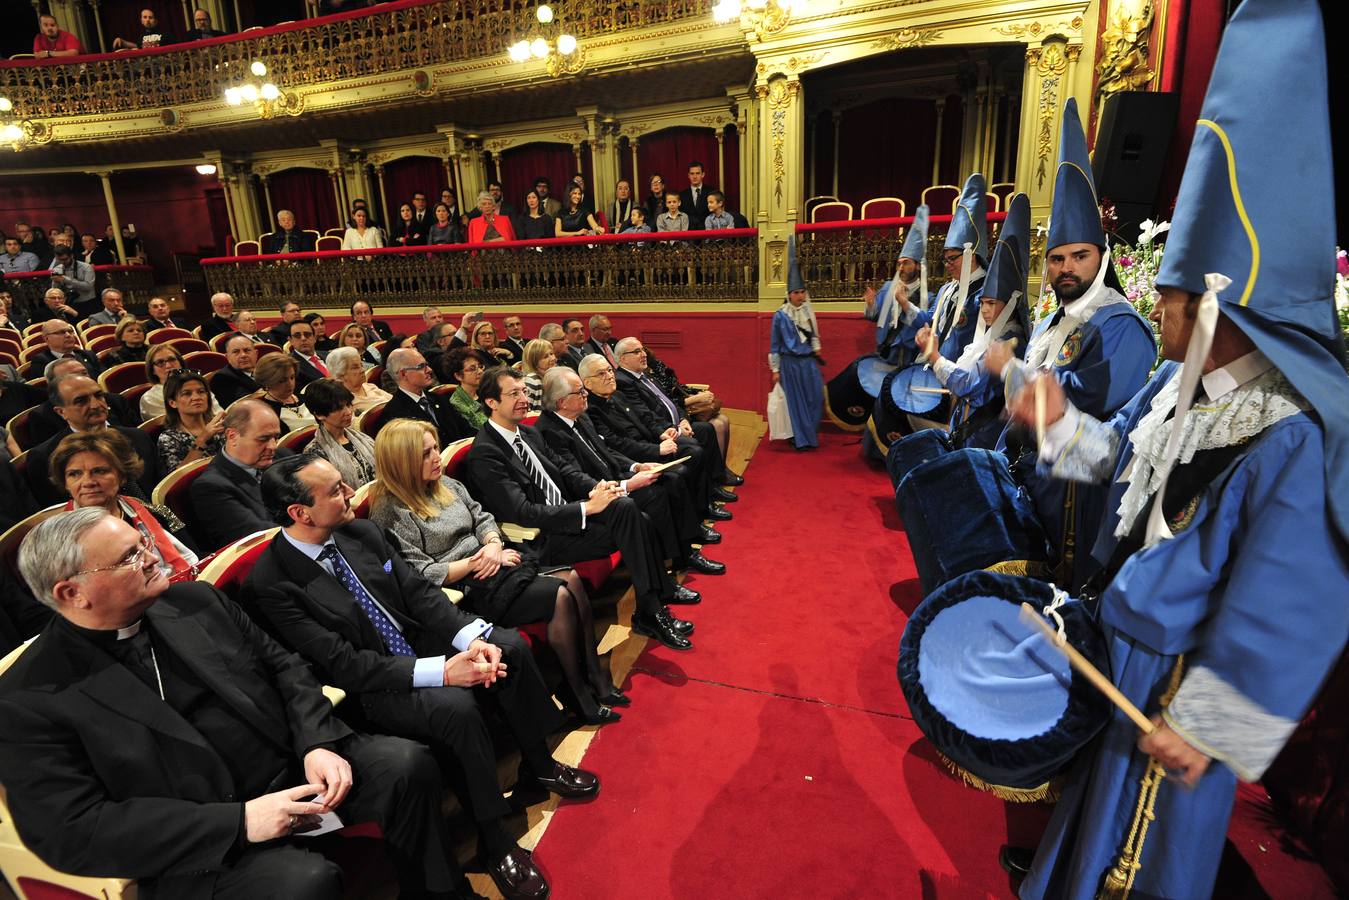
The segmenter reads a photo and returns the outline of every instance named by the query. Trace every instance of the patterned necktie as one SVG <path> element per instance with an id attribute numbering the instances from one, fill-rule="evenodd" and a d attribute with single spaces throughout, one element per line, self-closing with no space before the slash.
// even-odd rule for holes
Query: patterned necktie
<path id="1" fill-rule="evenodd" d="M 601 342 L 600 345 L 606 359 L 615 370 L 618 368 L 618 362 L 607 342 Z"/>
<path id="2" fill-rule="evenodd" d="M 361 584 L 348 564 L 335 545 L 331 544 L 324 548 L 318 558 L 330 561 L 335 576 L 339 582 L 354 598 L 381 637 L 388 651 L 393 655 L 406 656 L 416 656 L 416 654 L 392 622 Z"/>
<path id="3" fill-rule="evenodd" d="M 542 490 L 549 505 L 561 505 L 564 501 L 558 488 L 552 481 L 534 462 L 530 454 L 526 450 L 522 437 L 517 433 L 514 442 L 515 451 L 535 484 Z"/>
<path id="4" fill-rule="evenodd" d="M 430 421 L 438 426 L 438 420 L 434 408 L 429 399 L 429 397 L 424 394 L 418 402 L 423 411 L 428 415 Z"/>
<path id="5" fill-rule="evenodd" d="M 676 407 L 654 383 L 647 375 L 641 375 L 638 379 L 641 384 L 659 400 L 671 418 L 671 425 L 678 425 L 680 418 Z"/>

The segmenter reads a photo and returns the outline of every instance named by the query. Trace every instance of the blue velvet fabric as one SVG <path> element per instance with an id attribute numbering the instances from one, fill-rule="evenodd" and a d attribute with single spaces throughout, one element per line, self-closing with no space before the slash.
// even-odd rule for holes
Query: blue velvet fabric
<path id="1" fill-rule="evenodd" d="M 1052 586 L 1032 579 L 979 571 L 957 577 L 926 598 L 910 619 L 901 640 L 897 677 L 915 722 L 938 750 L 962 768 L 991 784 L 1023 789 L 1038 787 L 1069 766 L 1073 758 L 1106 724 L 1111 713 L 1108 701 L 1084 679 L 1073 674 L 1061 654 L 1029 624 L 1019 620 L 1022 601 L 1040 610 L 1054 599 Z M 1059 607 L 1069 642 L 1102 670 L 1108 672 L 1106 644 L 1087 611 L 1076 600 Z"/>
<path id="2" fill-rule="evenodd" d="M 900 483 L 912 470 L 923 463 L 940 457 L 952 451 L 952 446 L 948 435 L 940 430 L 928 428 L 906 436 L 891 444 L 886 455 L 886 466 L 892 482 L 892 486 L 897 490 Z"/>
<path id="3" fill-rule="evenodd" d="M 917 466 L 899 483 L 896 500 L 925 595 L 958 575 L 1008 560 L 1049 560 L 1047 544 L 1026 494 L 1011 480 L 1005 456 L 994 451 L 963 448 Z"/>

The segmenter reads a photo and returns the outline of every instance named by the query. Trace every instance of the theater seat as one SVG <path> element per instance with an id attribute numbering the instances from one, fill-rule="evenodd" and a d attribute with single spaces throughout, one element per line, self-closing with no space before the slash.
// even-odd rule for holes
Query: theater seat
<path id="1" fill-rule="evenodd" d="M 206 342 L 196 338 L 175 338 L 166 342 L 179 352 L 177 353 L 184 355 L 197 352 L 210 352 L 210 347 Z"/>
<path id="2" fill-rule="evenodd" d="M 162 433 L 166 426 L 166 415 L 160 415 L 151 418 L 140 423 L 137 427 L 148 434 L 152 440 L 157 442 L 158 436 Z"/>
<path id="3" fill-rule="evenodd" d="M 891 197 L 877 197 L 864 202 L 861 209 L 861 219 L 904 217 L 906 213 L 906 204 L 902 199 Z"/>
<path id="4" fill-rule="evenodd" d="M 106 392 L 118 393 L 133 386 L 148 383 L 145 364 L 133 361 L 114 366 L 103 371 L 99 376 L 99 382 Z"/>
<path id="5" fill-rule="evenodd" d="M 193 512 L 189 495 L 190 486 L 210 462 L 210 458 L 203 458 L 185 464 L 167 474 L 155 487 L 152 493 L 152 503 L 159 505 L 167 505 L 183 522 L 191 522 L 195 517 Z"/>
<path id="6" fill-rule="evenodd" d="M 377 434 L 382 422 L 384 410 L 387 402 L 373 405 L 358 417 L 355 424 L 360 431 L 373 439 Z"/>
<path id="7" fill-rule="evenodd" d="M 98 337 L 115 336 L 117 326 L 112 324 L 84 324 L 80 329 L 80 333 L 86 347 L 88 347 L 88 342 Z"/>
<path id="8" fill-rule="evenodd" d="M 0 565 L 4 565 L 16 578 L 20 578 L 17 562 L 19 548 L 24 538 L 39 524 L 64 509 L 64 503 L 53 505 L 30 515 L 16 523 L 0 535 Z"/>
<path id="9" fill-rule="evenodd" d="M 297 453 L 302 452 L 314 437 L 317 430 L 317 425 L 310 425 L 290 431 L 278 440 L 278 445 Z"/>
<path id="10" fill-rule="evenodd" d="M 200 339 L 193 331 L 175 327 L 166 327 L 153 330 L 148 333 L 146 340 L 148 344 L 155 345 L 181 339 Z"/>
<path id="11" fill-rule="evenodd" d="M 228 363 L 228 359 L 225 354 L 207 350 L 197 350 L 193 352 L 186 352 L 181 350 L 178 352 L 185 352 L 184 363 L 187 368 L 204 373 L 213 372 L 225 367 Z"/>
<path id="12" fill-rule="evenodd" d="M 16 442 L 22 450 L 30 449 L 34 444 L 30 436 L 28 421 L 32 413 L 40 407 L 35 405 L 19 412 L 9 420 L 6 426 L 7 432 L 14 437 Z"/>

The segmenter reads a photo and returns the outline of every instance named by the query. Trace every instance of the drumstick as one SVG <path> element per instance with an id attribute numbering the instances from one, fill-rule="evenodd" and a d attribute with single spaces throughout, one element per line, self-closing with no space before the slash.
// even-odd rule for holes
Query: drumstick
<path id="1" fill-rule="evenodd" d="M 914 386 L 909 389 L 917 393 L 946 394 L 950 393 L 949 389 L 941 388 L 935 388 L 916 386 Z"/>
<path id="2" fill-rule="evenodd" d="M 1054 646 L 1065 654 L 1072 668 L 1087 679 L 1133 721 L 1145 735 L 1156 731 L 1156 726 L 1107 678 L 1075 648 L 1059 635 L 1030 603 L 1022 602 L 1022 620 L 1033 621 Z"/>
<path id="3" fill-rule="evenodd" d="M 1042 380 L 1044 376 L 1039 376 L 1034 383 L 1034 402 L 1037 445 L 1043 447 L 1045 442 L 1046 424 L 1046 405 L 1045 386 Z"/>

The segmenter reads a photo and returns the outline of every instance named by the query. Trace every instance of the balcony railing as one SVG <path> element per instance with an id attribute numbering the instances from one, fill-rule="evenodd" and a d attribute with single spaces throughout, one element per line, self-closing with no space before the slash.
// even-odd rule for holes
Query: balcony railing
<path id="1" fill-rule="evenodd" d="M 106 288 L 116 288 L 122 292 L 127 307 L 143 307 L 151 298 L 154 286 L 154 269 L 145 265 L 94 266 L 95 278 L 95 294 Z M 51 272 L 46 269 L 34 272 L 5 274 L 0 285 L 11 294 L 14 309 L 22 311 L 30 316 L 42 308 L 44 294 L 53 285 Z"/>
<path id="2" fill-rule="evenodd" d="M 159 108 L 223 98 L 224 89 L 247 73 L 251 61 L 262 60 L 269 68 L 269 79 L 286 89 L 487 56 L 504 56 L 510 36 L 533 20 L 538 0 L 402 0 L 369 10 L 355 11 L 169 47 L 45 60 L 0 62 L 0 96 L 7 96 L 25 118 L 47 118 Z M 713 0 L 548 0 L 556 16 L 578 39 L 710 14 Z"/>
<path id="3" fill-rule="evenodd" d="M 202 265 L 210 291 L 231 293 L 240 308 L 273 309 L 283 300 L 292 297 L 306 306 L 345 307 L 358 298 L 380 306 L 453 302 L 457 304 L 484 303 L 572 304 L 596 301 L 622 302 L 668 300 L 707 302 L 756 298 L 758 290 L 757 228 L 710 231 L 597 236 L 425 247 L 416 249 L 394 248 L 203 259 Z"/>
<path id="4" fill-rule="evenodd" d="M 877 287 L 893 276 L 898 255 L 902 248 L 906 229 L 913 221 L 913 216 L 802 224 L 796 225 L 798 266 L 814 300 L 858 299 L 868 286 Z M 934 293 L 947 278 L 942 259 L 942 250 L 951 216 L 930 216 L 927 246 L 929 290 Z M 991 226 L 1004 220 L 1006 213 L 990 212 L 987 217 Z M 996 240 L 996 229 L 990 228 L 990 241 Z"/>

